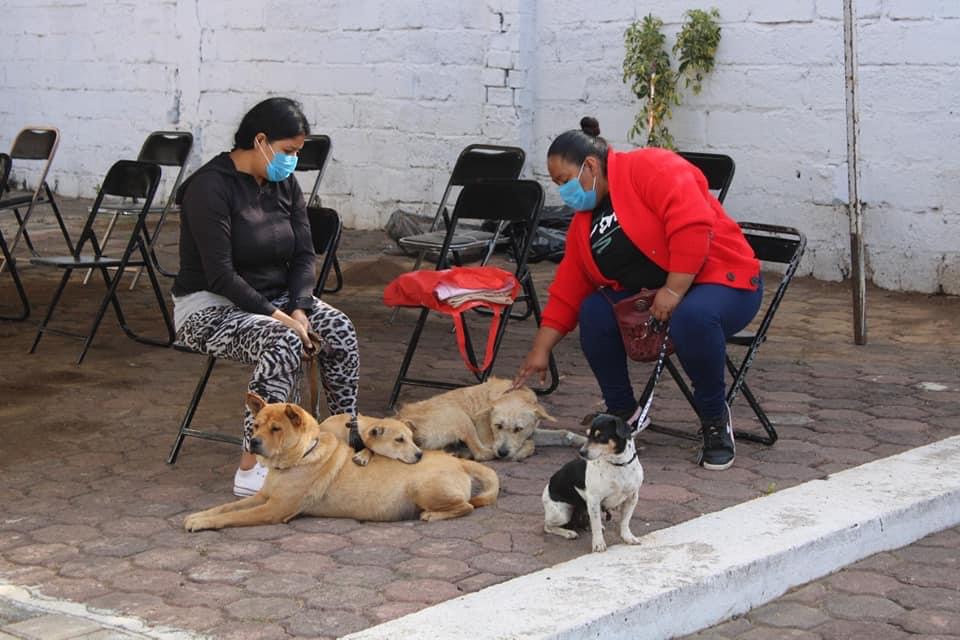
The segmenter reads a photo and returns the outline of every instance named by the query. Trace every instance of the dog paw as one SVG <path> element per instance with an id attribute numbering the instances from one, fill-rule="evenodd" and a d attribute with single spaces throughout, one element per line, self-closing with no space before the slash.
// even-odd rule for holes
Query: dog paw
<path id="1" fill-rule="evenodd" d="M 184 529 L 188 532 L 195 532 L 211 528 L 206 518 L 199 514 L 194 514 L 187 517 L 184 521 Z"/>
<path id="2" fill-rule="evenodd" d="M 365 449 L 355 454 L 352 458 L 353 463 L 359 466 L 367 466 L 372 458 L 372 452 L 366 449 Z"/>
<path id="3" fill-rule="evenodd" d="M 594 541 L 592 545 L 592 552 L 604 552 L 608 549 L 605 541 L 602 540 L 598 541 Z"/>
<path id="4" fill-rule="evenodd" d="M 622 539 L 625 544 L 632 545 L 640 544 L 641 539 L 633 535 L 632 533 L 627 532 L 621 535 Z"/>

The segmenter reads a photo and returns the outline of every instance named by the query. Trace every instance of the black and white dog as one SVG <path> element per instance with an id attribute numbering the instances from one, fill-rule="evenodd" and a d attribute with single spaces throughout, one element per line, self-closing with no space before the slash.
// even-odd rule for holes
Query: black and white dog
<path id="1" fill-rule="evenodd" d="M 637 544 L 640 540 L 630 532 L 630 520 L 636 507 L 643 478 L 643 469 L 637 458 L 634 437 L 638 431 L 618 417 L 601 413 L 592 422 L 587 435 L 587 441 L 579 450 L 581 458 L 569 462 L 552 476 L 542 495 L 545 516 L 544 531 L 569 539 L 577 539 L 578 533 L 570 527 L 582 523 L 584 512 L 589 519 L 593 552 L 606 551 L 601 520 L 602 513 L 620 507 L 620 536 L 626 544 Z"/>

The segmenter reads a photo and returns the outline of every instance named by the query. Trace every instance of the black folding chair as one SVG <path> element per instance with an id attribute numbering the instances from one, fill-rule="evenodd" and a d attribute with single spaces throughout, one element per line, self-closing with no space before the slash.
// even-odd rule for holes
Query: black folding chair
<path id="1" fill-rule="evenodd" d="M 74 248 L 61 213 L 46 179 L 59 143 L 59 130 L 52 127 L 27 127 L 20 131 L 15 139 L 9 156 L 14 161 L 42 161 L 42 167 L 34 189 L 32 193 L 4 198 L 4 193 L 0 190 L 0 211 L 13 211 L 18 227 L 8 249 L 9 254 L 13 254 L 22 236 L 33 256 L 38 255 L 27 230 L 27 225 L 34 210 L 38 205 L 48 204 L 53 211 L 69 252 L 73 252 Z M 0 267 L 1 272 L 6 264 L 6 260 Z M 25 212 L 20 213 L 25 206 Z"/>
<path id="2" fill-rule="evenodd" d="M 0 314 L 0 320 L 21 321 L 29 317 L 30 311 L 29 301 L 19 276 L 15 261 L 9 250 L 1 229 L 0 230 L 0 253 L 9 271 L 20 302 L 20 310 L 12 315 Z M 0 153 L 0 194 L 4 194 L 11 167 L 11 157 L 4 153 Z"/>
<path id="3" fill-rule="evenodd" d="M 324 293 L 333 293 L 342 289 L 342 279 L 338 277 L 338 284 L 333 290 L 323 288 L 329 276 L 331 269 L 336 270 L 338 262 L 336 254 L 336 249 L 339 245 L 342 232 L 342 222 L 338 213 L 333 209 L 316 206 L 308 206 L 307 212 L 311 228 L 314 249 L 317 256 L 323 258 L 316 285 L 314 289 L 314 295 L 319 298 Z"/>
<path id="4" fill-rule="evenodd" d="M 309 207 L 321 208 L 321 203 L 318 195 L 319 187 L 332 151 L 332 142 L 329 136 L 321 134 L 306 135 L 303 147 L 298 154 L 297 172 L 317 172 L 310 194 L 306 199 L 309 214 Z M 335 276 L 335 283 L 333 287 L 328 289 L 321 289 L 321 293 L 337 293 L 342 289 L 343 283 L 342 271 L 338 260 L 335 255 L 331 266 Z M 320 281 L 322 287 L 326 286 L 326 277 Z M 336 220 L 340 220 L 339 215 Z"/>
<path id="5" fill-rule="evenodd" d="M 176 176 L 167 199 L 163 205 L 152 205 L 147 214 L 159 214 L 156 225 L 148 235 L 148 244 L 149 254 L 157 271 L 168 277 L 175 277 L 175 273 L 164 268 L 157 257 L 155 250 L 159 235 L 168 214 L 176 210 L 175 200 L 176 194 L 184 175 L 187 162 L 193 143 L 193 136 L 190 132 L 168 131 L 156 131 L 149 134 L 145 140 L 137 157 L 138 161 L 156 164 L 162 167 L 176 168 Z M 137 214 L 140 208 L 135 199 L 124 199 L 118 202 L 106 202 L 100 207 L 103 213 L 112 215 L 101 240 L 101 246 L 105 248 L 119 218 Z M 131 290 L 135 287 L 142 272 L 140 267 L 129 285 Z M 84 285 L 88 282 L 93 270 L 89 269 L 84 278 Z"/>
<path id="6" fill-rule="evenodd" d="M 717 192 L 716 198 L 722 203 L 732 182 L 735 171 L 735 163 L 729 155 L 698 152 L 679 152 L 679 155 L 701 170 L 707 180 L 709 189 Z"/>
<path id="7" fill-rule="evenodd" d="M 38 328 L 30 353 L 34 353 L 43 335 L 48 332 L 83 339 L 84 345 L 76 364 L 82 363 L 106 311 L 108 305 L 112 305 L 119 324 L 126 335 L 137 342 L 164 347 L 169 346 L 174 338 L 173 325 L 149 255 L 149 237 L 145 227 L 146 216 L 159 184 L 161 171 L 156 164 L 122 160 L 115 163 L 108 171 L 74 249 L 70 255 L 37 257 L 31 259 L 31 264 L 62 269 L 64 274 L 51 300 L 44 318 Z M 81 335 L 52 328 L 48 326 L 63 292 L 74 270 L 92 267 L 101 272 L 106 289 L 88 333 Z M 126 268 L 140 266 L 146 269 L 168 336 L 166 341 L 140 336 L 128 326 L 116 292 Z M 121 257 L 116 258 L 106 256 L 95 236 L 93 226 L 104 198 L 109 195 L 122 197 L 137 198 L 142 202 L 136 221 Z M 92 255 L 82 253 L 87 243 L 93 251 Z M 140 254 L 138 259 L 133 258 L 135 250 Z"/>
<path id="8" fill-rule="evenodd" d="M 514 180 L 518 178 L 525 160 L 525 152 L 517 147 L 480 144 L 474 144 L 466 147 L 459 155 L 440 201 L 429 232 L 400 238 L 399 243 L 403 248 L 418 251 L 417 258 L 413 270 L 418 270 L 427 252 L 438 252 L 443 246 L 447 236 L 447 230 L 438 230 L 441 222 L 445 222 L 447 203 L 454 189 L 482 180 Z M 485 261 L 493 251 L 503 225 L 494 232 L 473 229 L 469 230 L 461 229 L 449 242 L 455 265 L 459 263 L 459 253 L 481 247 L 487 250 Z"/>
<path id="9" fill-rule="evenodd" d="M 319 298 L 324 291 L 323 285 L 336 259 L 336 252 L 340 241 L 342 225 L 339 214 L 333 209 L 317 207 L 307 207 L 307 213 L 310 221 L 314 250 L 318 257 L 322 256 L 318 279 L 313 293 Z M 242 437 L 192 427 L 193 417 L 202 398 L 213 369 L 218 359 L 216 356 L 205 354 L 207 359 L 167 459 L 167 464 L 175 464 L 184 440 L 187 436 L 233 444 L 242 444 Z M 187 353 L 201 353 L 174 342 L 174 349 Z"/>
<path id="10" fill-rule="evenodd" d="M 399 238 L 398 242 L 403 249 L 418 252 L 412 271 L 419 269 L 427 253 L 437 253 L 442 248 L 450 222 L 447 204 L 454 190 L 478 181 L 515 179 L 519 178 L 525 159 L 525 152 L 517 147 L 482 144 L 472 144 L 464 148 L 459 155 L 450 176 L 428 232 Z M 467 251 L 483 249 L 484 253 L 480 264 L 486 264 L 499 243 L 506 240 L 502 237 L 505 221 L 496 225 L 493 232 L 479 228 L 469 229 L 460 229 L 451 241 L 450 248 L 453 264 L 462 265 L 461 255 Z M 390 321 L 395 320 L 400 308 L 391 312 Z M 520 318 L 530 317 L 529 304 L 526 311 Z M 441 222 L 445 225 L 443 230 L 439 229 Z"/>
<path id="11" fill-rule="evenodd" d="M 746 353 L 738 365 L 727 354 L 726 365 L 733 378 L 726 396 L 726 401 L 730 406 L 741 391 L 764 428 L 765 435 L 735 430 L 736 438 L 771 445 L 777 440 L 778 434 L 750 388 L 746 383 L 746 377 L 760 347 L 766 341 L 769 327 L 802 258 L 806 244 L 806 236 L 795 228 L 755 223 L 740 223 L 747 239 L 761 263 L 785 265 L 785 270 L 755 332 L 744 330 L 729 338 L 726 344 L 746 347 Z M 695 407 L 692 393 L 679 369 L 668 357 L 665 366 L 691 405 Z M 652 424 L 649 429 L 691 439 L 698 439 L 696 434 Z M 653 386 L 653 376 L 651 376 L 642 395 L 641 403 L 645 402 Z"/>
<path id="12" fill-rule="evenodd" d="M 544 192 L 539 182 L 526 180 L 489 180 L 465 185 L 458 198 L 440 249 L 436 269 L 444 269 L 450 267 L 452 247 L 459 223 L 464 220 L 506 222 L 506 236 L 511 245 L 515 259 L 515 274 L 522 287 L 522 292 L 539 328 L 541 320 L 541 312 L 533 280 L 527 265 L 527 257 L 543 204 Z M 452 390 L 465 385 L 439 380 L 409 377 L 408 372 L 429 314 L 430 309 L 422 308 L 391 393 L 388 406 L 393 408 L 403 385 L 410 385 Z M 493 356 L 488 367 L 475 375 L 479 382 L 485 381 L 492 371 L 507 324 L 511 317 L 512 303 L 502 313 L 494 340 Z M 551 382 L 547 388 L 534 390 L 541 394 L 549 394 L 558 387 L 559 373 L 552 354 L 549 364 Z M 464 326 L 468 359 L 475 367 L 479 366 L 471 342 L 468 329 Z"/>

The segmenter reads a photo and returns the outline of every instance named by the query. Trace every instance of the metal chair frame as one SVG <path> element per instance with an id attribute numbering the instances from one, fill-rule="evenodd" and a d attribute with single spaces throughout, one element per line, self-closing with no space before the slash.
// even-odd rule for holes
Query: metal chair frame
<path id="1" fill-rule="evenodd" d="M 27 319 L 30 314 L 30 305 L 17 268 L 15 260 L 9 250 L 1 229 L 0 230 L 0 254 L 8 267 L 20 304 L 20 310 L 12 315 L 4 314 L 0 316 L 0 320 L 15 321 L 21 321 Z M 0 153 L 0 194 L 4 194 L 11 167 L 11 157 L 4 153 Z"/>
<path id="2" fill-rule="evenodd" d="M 147 136 L 137 156 L 137 161 L 152 163 L 162 167 L 176 167 L 177 171 L 174 183 L 166 200 L 163 205 L 152 205 L 147 214 L 160 214 L 152 232 L 148 233 L 148 248 L 156 270 L 164 276 L 175 277 L 176 273 L 166 270 L 159 261 L 155 249 L 160 232 L 169 213 L 176 211 L 177 207 L 175 203 L 176 193 L 182 181 L 193 144 L 193 136 L 190 132 L 174 131 L 154 131 Z M 119 202 L 105 202 L 101 207 L 101 212 L 113 214 L 99 243 L 105 248 L 120 217 L 138 214 L 139 206 L 135 199 L 124 199 Z M 137 271 L 130 285 L 131 291 L 136 285 L 143 270 L 141 266 Z M 93 270 L 89 269 L 82 283 L 87 284 Z"/>
<path id="3" fill-rule="evenodd" d="M 12 211 L 19 227 L 8 247 L 8 253 L 13 254 L 22 237 L 33 256 L 39 255 L 34 246 L 27 230 L 27 225 L 37 205 L 48 204 L 52 209 L 68 250 L 71 254 L 75 249 L 54 195 L 47 182 L 49 171 L 59 145 L 60 135 L 58 128 L 43 126 L 28 126 L 21 130 L 16 137 L 9 155 L 12 160 L 43 161 L 43 166 L 35 187 L 30 195 L 14 196 L 3 199 L 4 192 L 0 189 L 0 211 Z M 6 267 L 7 261 L 5 256 L 4 262 L 0 264 L 0 273 Z M 26 206 L 26 211 L 21 214 L 20 209 Z M 6 183 L 5 188 L 9 189 L 10 185 Z"/>
<path id="4" fill-rule="evenodd" d="M 785 264 L 786 268 L 779 284 L 755 332 L 743 331 L 729 338 L 726 344 L 746 347 L 747 351 L 738 365 L 727 354 L 726 367 L 734 378 L 726 395 L 728 407 L 741 391 L 764 429 L 765 436 L 736 429 L 734 434 L 738 439 L 756 442 L 769 446 L 774 444 L 778 438 L 777 432 L 754 394 L 746 382 L 746 377 L 761 345 L 766 342 L 769 328 L 790 283 L 798 268 L 806 247 L 806 236 L 795 228 L 765 224 L 744 222 L 740 225 L 759 260 L 764 263 Z M 678 367 L 668 357 L 664 364 L 690 405 L 695 407 L 693 395 Z M 649 428 L 664 433 L 690 439 L 698 439 L 696 434 L 653 424 Z M 641 397 L 642 404 L 652 390 L 654 380 L 652 375 Z"/>
<path id="5" fill-rule="evenodd" d="M 76 363 L 81 364 L 92 343 L 108 305 L 112 305 L 120 327 L 128 337 L 140 343 L 167 347 L 174 339 L 173 325 L 149 255 L 149 235 L 146 229 L 146 214 L 152 202 L 159 184 L 161 172 L 159 166 L 149 163 L 121 160 L 112 165 L 106 176 L 74 249 L 69 256 L 39 256 L 31 259 L 31 264 L 62 269 L 64 273 L 39 326 L 29 353 L 34 353 L 43 335 L 48 332 L 84 340 L 84 345 Z M 65 288 L 74 270 L 90 267 L 97 269 L 102 275 L 106 289 L 88 334 L 78 334 L 49 327 L 49 323 Z M 161 340 L 141 336 L 128 326 L 116 293 L 125 269 L 134 266 L 145 266 L 167 333 L 167 340 Z M 114 258 L 104 255 L 102 247 L 96 238 L 93 227 L 103 201 L 106 195 L 142 198 L 141 209 L 121 257 Z M 83 255 L 82 251 L 89 242 L 93 255 Z M 134 251 L 138 251 L 141 258 L 133 260 Z"/>

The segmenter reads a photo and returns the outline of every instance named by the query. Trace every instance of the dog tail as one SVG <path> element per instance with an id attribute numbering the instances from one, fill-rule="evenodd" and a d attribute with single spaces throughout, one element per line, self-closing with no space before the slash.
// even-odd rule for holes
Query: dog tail
<path id="1" fill-rule="evenodd" d="M 499 494 L 500 484 L 499 478 L 494 470 L 484 465 L 472 460 L 463 459 L 461 462 L 463 468 L 471 477 L 471 479 L 477 481 L 480 485 L 480 489 L 476 495 L 469 500 L 469 503 L 475 507 L 491 505 L 495 503 Z"/>

